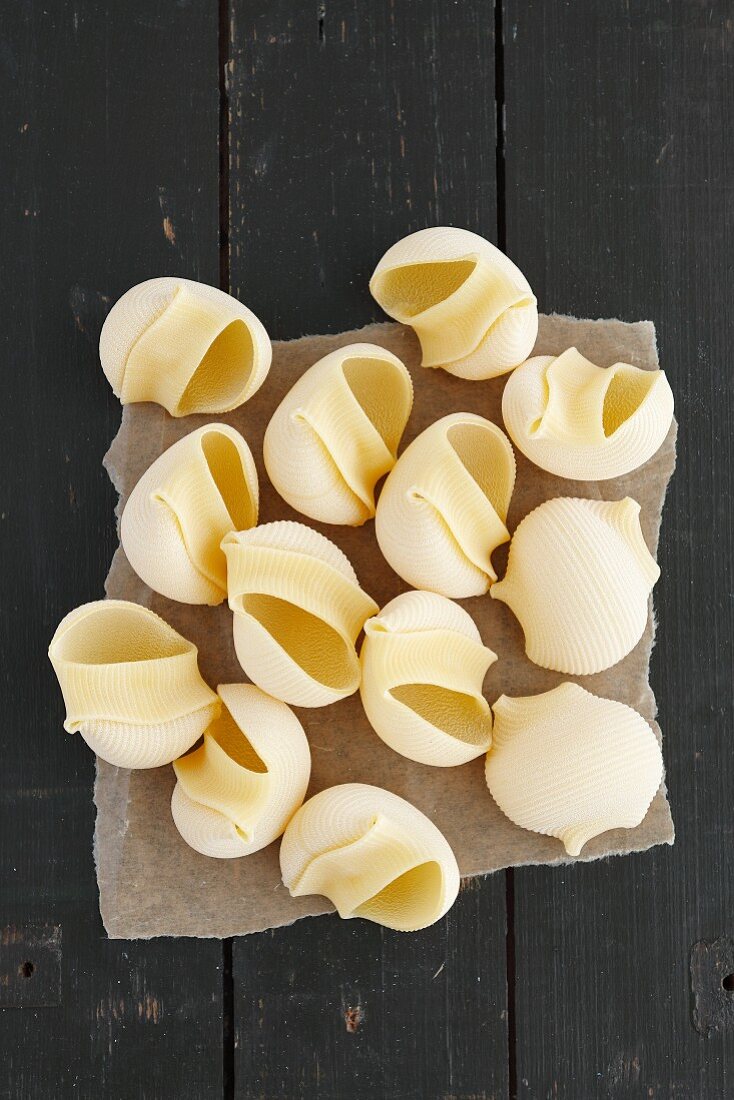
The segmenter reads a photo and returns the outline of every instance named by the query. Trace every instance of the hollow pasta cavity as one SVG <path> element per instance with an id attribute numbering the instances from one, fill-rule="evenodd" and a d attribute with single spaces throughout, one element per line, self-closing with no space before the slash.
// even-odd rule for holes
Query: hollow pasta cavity
<path id="1" fill-rule="evenodd" d="M 299 665 L 307 675 L 333 690 L 342 691 L 348 688 L 353 680 L 356 657 L 353 649 L 335 629 L 316 615 L 287 601 L 272 596 L 260 595 L 250 595 L 243 598 L 242 609 L 259 623 L 295 664 Z"/>
<path id="2" fill-rule="evenodd" d="M 223 331 L 216 336 L 200 361 L 180 400 L 178 415 L 187 415 L 205 408 L 217 407 L 223 409 L 231 408 L 237 403 L 238 395 L 247 390 L 252 375 L 254 363 L 254 342 L 246 325 L 239 319 L 228 324 Z"/>
<path id="3" fill-rule="evenodd" d="M 439 914 L 442 877 L 442 867 L 435 861 L 428 861 L 409 870 L 400 875 L 375 895 L 357 907 L 353 916 L 364 918 L 399 931 L 412 931 L 417 919 L 428 924 L 434 923 Z"/>
<path id="4" fill-rule="evenodd" d="M 483 424 L 461 423 L 448 428 L 447 438 L 465 468 L 484 494 L 504 524 L 506 518 L 515 477 L 515 466 L 511 451 L 504 445 L 501 438 Z"/>
<path id="5" fill-rule="evenodd" d="M 405 684 L 391 689 L 390 694 L 397 702 L 413 711 L 417 716 L 466 745 L 479 747 L 484 750 L 488 736 L 491 736 L 491 720 L 486 710 L 474 696 L 434 684 Z"/>
<path id="6" fill-rule="evenodd" d="M 232 530 L 246 530 L 257 522 L 257 501 L 253 502 L 251 493 L 249 471 L 246 472 L 241 455 L 231 438 L 216 430 L 208 430 L 203 433 L 201 443 L 205 458 L 212 477 L 232 521 Z"/>
<path id="7" fill-rule="evenodd" d="M 476 259 L 462 259 L 453 261 L 413 264 L 408 264 L 385 272 L 381 286 L 382 305 L 385 311 L 399 320 L 408 321 L 454 294 L 468 279 L 476 267 Z"/>
<path id="8" fill-rule="evenodd" d="M 413 396 L 411 378 L 401 361 L 379 345 L 355 344 L 336 349 L 309 368 L 286 394 L 270 420 L 264 438 L 263 457 L 272 485 L 288 504 L 305 515 L 322 522 L 358 526 L 374 516 L 376 484 L 394 465 L 400 440 L 411 410 Z"/>
<path id="9" fill-rule="evenodd" d="M 253 457 L 244 439 L 227 424 L 208 424 L 177 441 L 152 464 L 133 489 L 124 508 L 120 526 L 121 544 L 132 567 L 145 583 L 168 598 L 188 603 L 217 605 L 227 595 L 226 560 L 221 547 L 222 540 L 230 531 L 248 529 L 257 523 L 259 497 L 257 473 Z"/>

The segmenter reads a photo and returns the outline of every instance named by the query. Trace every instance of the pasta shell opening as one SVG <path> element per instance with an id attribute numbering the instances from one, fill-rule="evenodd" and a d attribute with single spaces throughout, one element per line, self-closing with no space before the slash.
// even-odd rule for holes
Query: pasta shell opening
<path id="1" fill-rule="evenodd" d="M 196 647 L 146 607 L 124 601 L 108 600 L 84 605 L 68 614 L 59 625 L 49 648 L 49 656 L 61 686 L 66 708 L 65 730 L 70 733 L 78 732 L 98 755 L 111 764 L 126 768 L 153 768 L 169 763 L 190 748 L 220 711 L 220 701 L 201 678 L 198 668 Z"/>
<path id="2" fill-rule="evenodd" d="M 414 233 L 392 245 L 379 261 L 370 281 L 371 293 L 390 316 L 413 327 L 420 342 L 423 367 L 439 367 L 466 379 L 484 379 L 508 372 L 524 360 L 530 352 L 537 335 L 537 303 L 528 282 L 513 262 L 490 242 L 476 234 L 454 227 L 436 227 Z"/>
<path id="3" fill-rule="evenodd" d="M 348 783 L 322 790 L 305 803 L 292 818 L 285 831 L 279 855 L 284 883 L 294 897 L 317 893 L 330 899 L 343 919 L 361 916 L 400 931 L 418 930 L 438 920 L 454 903 L 460 883 L 458 865 L 446 838 L 430 820 L 412 804 L 386 790 L 359 783 Z"/>
<path id="4" fill-rule="evenodd" d="M 447 438 L 464 467 L 485 495 L 504 524 L 506 519 L 515 476 L 515 467 L 512 454 L 504 439 L 490 429 L 480 424 L 463 423 L 454 425 L 447 430 Z"/>
<path id="5" fill-rule="evenodd" d="M 141 477 L 128 498 L 120 521 L 120 540 L 130 565 L 149 587 L 171 599 L 186 603 L 217 605 L 227 596 L 226 559 L 220 545 L 223 537 L 234 529 L 250 529 L 258 520 L 258 486 L 255 462 L 245 440 L 227 424 L 211 424 L 182 437 L 158 457 Z"/>
<path id="6" fill-rule="evenodd" d="M 434 684 L 407 684 L 392 688 L 389 693 L 393 698 L 428 723 L 452 737 L 466 744 L 486 747 L 492 733 L 492 719 L 488 706 L 483 706 L 480 700 L 471 695 Z"/>
<path id="7" fill-rule="evenodd" d="M 607 438 L 611 436 L 632 416 L 636 413 L 660 377 L 656 371 L 640 371 L 621 363 L 615 371 L 606 391 L 603 404 L 603 426 L 604 434 Z"/>
<path id="8" fill-rule="evenodd" d="M 406 385 L 404 378 L 391 361 L 375 357 L 360 356 L 346 359 L 343 365 L 344 377 L 355 398 L 391 453 L 395 455 L 412 403 L 412 389 Z"/>
<path id="9" fill-rule="evenodd" d="M 214 721 L 206 732 L 234 762 L 246 770 L 259 774 L 264 774 L 268 772 L 268 768 L 251 743 L 244 728 L 236 722 L 226 705 L 223 705 L 220 717 Z"/>
<path id="10" fill-rule="evenodd" d="M 312 613 L 280 598 L 261 594 L 245 595 L 241 601 L 243 611 L 254 618 L 271 636 L 280 648 L 314 680 L 336 691 L 353 690 L 353 682 L 358 662 L 353 646 L 347 643 L 337 630 Z"/>
<path id="11" fill-rule="evenodd" d="M 232 439 L 218 431 L 212 430 L 204 433 L 201 440 L 202 449 L 213 480 L 233 523 L 233 529 L 242 530 L 251 528 L 257 521 L 257 501 L 253 501 L 249 486 L 247 474 L 240 454 Z M 219 553 L 224 561 L 223 554 L 220 549 Z"/>
<path id="12" fill-rule="evenodd" d="M 476 269 L 477 259 L 466 258 L 448 261 L 409 264 L 387 270 L 379 275 L 379 286 L 380 300 L 386 312 L 403 323 L 412 319 L 453 295 L 468 279 Z"/>
<path id="13" fill-rule="evenodd" d="M 191 645 L 162 620 L 141 608 L 112 601 L 100 601 L 95 607 L 95 613 L 78 617 L 69 626 L 59 640 L 55 656 L 59 659 L 89 665 L 125 664 L 145 662 L 188 654 Z"/>
<path id="14" fill-rule="evenodd" d="M 453 413 L 435 422 L 414 439 L 401 455 L 383 486 L 376 512 L 376 539 L 387 562 L 410 586 L 457 598 L 483 594 L 497 578 L 491 559 L 494 549 L 510 538 L 505 522 L 515 479 L 515 457 L 508 439 L 497 425 L 472 413 Z"/>
<path id="15" fill-rule="evenodd" d="M 443 893 L 443 871 L 436 861 L 427 861 L 403 873 L 378 893 L 356 908 L 353 915 L 375 921 L 398 931 L 413 931 L 432 923 L 440 912 Z"/>
<path id="16" fill-rule="evenodd" d="M 178 415 L 186 415 L 207 407 L 229 408 L 236 403 L 240 394 L 246 389 L 252 373 L 255 356 L 255 345 L 251 334 L 244 321 L 237 319 L 228 324 L 210 345 L 187 385 L 179 402 Z"/>
<path id="17" fill-rule="evenodd" d="M 673 420 L 674 400 L 669 383 L 661 370 L 648 371 L 621 362 L 606 368 L 597 366 L 572 347 L 557 356 L 535 356 L 528 359 L 514 371 L 503 391 L 502 410 L 505 427 L 516 446 L 541 469 L 574 480 L 607 480 L 631 472 L 649 460 L 664 442 Z"/>
<path id="18" fill-rule="evenodd" d="M 270 420 L 263 441 L 263 461 L 274 488 L 293 508 L 320 522 L 359 526 L 375 514 L 375 485 L 395 464 L 398 446 L 412 407 L 412 382 L 403 362 L 378 345 L 357 343 L 335 350 L 312 365 L 286 394 Z"/>
<path id="19" fill-rule="evenodd" d="M 150 401 L 161 404 L 174 418 L 194 413 L 219 413 L 231 410 L 250 398 L 262 384 L 269 370 L 272 352 L 267 332 L 252 311 L 220 289 L 190 280 L 165 277 L 150 279 L 129 289 L 112 307 L 100 334 L 100 357 L 103 370 L 123 404 Z"/>
<path id="20" fill-rule="evenodd" d="M 304 730 L 290 708 L 250 684 L 219 685 L 218 692 L 223 704 L 222 715 L 207 728 L 202 745 L 174 762 L 174 769 L 178 782 L 170 802 L 173 820 L 185 841 L 198 852 L 217 858 L 238 858 L 260 850 L 282 834 L 288 822 L 303 801 L 310 776 L 310 752 Z"/>

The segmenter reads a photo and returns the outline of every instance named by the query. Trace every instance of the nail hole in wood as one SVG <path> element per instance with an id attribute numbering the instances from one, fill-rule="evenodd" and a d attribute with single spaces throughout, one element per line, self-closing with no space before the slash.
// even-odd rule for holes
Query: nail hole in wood
<path id="1" fill-rule="evenodd" d="M 22 977 L 28 979 L 33 975 L 35 969 L 34 964 L 30 961 L 24 961 L 19 968 L 19 972 Z"/>
<path id="2" fill-rule="evenodd" d="M 730 993 L 734 993 L 734 973 L 731 973 L 724 977 L 722 981 L 722 985 L 723 989 Z"/>

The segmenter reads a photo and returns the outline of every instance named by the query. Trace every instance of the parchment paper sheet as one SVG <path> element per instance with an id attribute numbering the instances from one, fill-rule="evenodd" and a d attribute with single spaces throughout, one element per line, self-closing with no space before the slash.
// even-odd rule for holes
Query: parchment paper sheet
<path id="1" fill-rule="evenodd" d="M 287 924 L 301 917 L 333 911 L 322 897 L 291 898 L 279 879 L 278 844 L 240 860 L 214 860 L 193 852 L 178 835 L 168 806 L 175 778 L 171 767 L 129 772 L 98 761 L 95 800 L 97 807 L 95 850 L 102 919 L 111 938 L 163 936 L 229 937 Z M 408 799 L 428 815 L 447 836 L 465 877 L 516 865 L 569 862 L 559 841 L 516 828 L 497 808 L 485 787 L 483 757 L 458 768 L 433 768 L 412 762 L 391 751 L 370 729 L 357 694 L 328 708 L 297 710 L 311 743 L 313 767 L 309 794 L 343 781 L 362 781 L 382 786 Z M 326 353 L 355 341 L 375 342 L 401 357 L 413 376 L 416 400 L 403 445 L 438 418 L 454 411 L 474 411 L 501 424 L 501 397 L 506 379 L 467 383 L 439 370 L 422 369 L 413 331 L 396 324 L 377 324 L 357 331 L 275 343 L 272 371 L 260 392 L 243 407 L 222 418 L 240 430 L 250 444 L 258 465 L 261 493 L 260 523 L 286 517 L 312 523 L 286 506 L 269 484 L 261 460 L 263 432 L 274 408 L 303 371 Z M 676 425 L 650 463 L 626 477 L 600 483 L 571 482 L 542 472 L 517 452 L 517 479 L 508 521 L 510 531 L 541 501 L 561 495 L 614 500 L 629 494 L 640 502 L 643 533 L 652 552 L 656 552 L 663 500 L 674 467 Z M 156 595 L 137 578 L 118 547 L 106 582 L 107 595 L 148 605 L 198 646 L 201 672 L 212 686 L 246 679 L 233 653 L 231 615 L 226 603 L 217 608 L 186 606 Z M 652 370 L 658 366 L 654 327 L 650 322 L 591 321 L 543 315 L 535 354 L 558 354 L 571 345 L 602 367 L 621 360 Z M 522 630 L 507 606 L 486 596 L 461 601 L 477 622 L 485 643 L 499 655 L 485 682 L 486 697 L 540 693 L 570 678 L 536 667 L 524 655 Z M 119 513 L 129 492 L 150 463 L 173 442 L 212 418 L 198 415 L 175 420 L 156 404 L 129 405 L 104 463 L 120 494 Z M 651 605 L 646 632 L 635 650 L 612 669 L 577 680 L 596 694 L 626 702 L 644 715 L 660 738 L 647 670 L 655 631 Z M 313 524 L 346 551 L 364 587 L 381 606 L 406 587 L 381 558 L 371 522 L 359 529 Z M 673 842 L 673 826 L 664 786 L 638 829 L 611 831 L 589 842 L 579 857 L 585 861 Z M 500 576 L 505 569 L 507 546 L 494 555 Z"/>

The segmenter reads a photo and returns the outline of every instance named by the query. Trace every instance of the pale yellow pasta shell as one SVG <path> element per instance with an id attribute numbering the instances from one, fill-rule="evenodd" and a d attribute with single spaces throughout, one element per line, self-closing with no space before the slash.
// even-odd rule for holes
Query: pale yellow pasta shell
<path id="1" fill-rule="evenodd" d="M 483 594 L 497 578 L 490 558 L 495 548 L 510 538 L 505 524 L 515 477 L 515 459 L 509 440 L 495 424 L 472 413 L 455 413 L 442 418 L 419 435 L 404 451 L 383 486 L 376 512 L 376 536 L 383 555 L 395 572 L 412 586 L 456 598 Z"/>
<path id="2" fill-rule="evenodd" d="M 57 628 L 48 653 L 63 693 L 67 714 L 64 728 L 71 733 L 78 731 L 96 754 L 109 763 L 124 768 L 155 768 L 171 762 L 193 745 L 221 709 L 220 700 L 199 675 L 196 647 L 150 610 L 134 603 L 117 600 L 104 600 L 83 605 L 66 616 Z"/>
<path id="3" fill-rule="evenodd" d="M 225 424 L 208 424 L 177 441 L 152 464 L 132 490 L 121 517 L 120 541 L 131 566 L 148 586 L 171 599 L 192 604 L 219 605 L 227 596 L 226 560 L 220 544 L 229 531 L 250 528 L 258 522 L 258 480 L 254 459 L 245 441 L 237 431 Z"/>
<path id="4" fill-rule="evenodd" d="M 311 761 L 307 738 L 300 723 L 288 706 L 249 684 L 219 685 L 217 690 L 223 704 L 222 714 L 205 732 L 203 745 L 173 763 L 177 781 L 172 795 L 171 810 L 176 827 L 186 842 L 201 854 L 217 858 L 237 858 L 259 851 L 281 835 L 290 819 L 303 802 L 309 781 Z"/>
<path id="5" fill-rule="evenodd" d="M 322 358 L 301 376 L 277 408 L 265 433 L 263 448 L 264 462 L 272 484 L 287 503 L 300 512 L 320 522 L 358 526 L 375 515 L 374 485 L 395 464 L 397 449 L 412 407 L 413 392 L 410 376 L 399 358 L 377 345 L 360 343 L 346 346 Z"/>
<path id="6" fill-rule="evenodd" d="M 506 255 L 483 238 L 467 230 L 450 227 L 435 227 L 414 233 L 393 245 L 379 262 L 370 281 L 370 291 L 388 315 L 413 328 L 421 344 L 424 367 L 440 367 L 464 379 L 486 379 L 509 372 L 530 355 L 538 333 L 537 302 L 525 277 Z"/>
<path id="7" fill-rule="evenodd" d="M 502 407 L 504 423 L 513 442 L 537 466 L 559 476 L 577 480 L 603 480 L 628 474 L 652 457 L 666 438 L 673 418 L 674 402 L 672 391 L 663 370 L 647 371 L 622 362 L 603 369 L 587 360 L 573 347 L 558 356 L 541 356 L 529 359 L 515 370 L 505 386 Z"/>
<path id="8" fill-rule="evenodd" d="M 617 663 L 638 644 L 647 623 L 649 594 L 661 571 L 645 545 L 639 521 L 640 504 L 630 498 L 611 502 L 563 497 L 546 501 L 524 518 L 516 530 L 511 543 L 506 577 L 491 588 L 491 596 L 506 603 L 518 618 L 524 631 L 527 657 L 542 667 L 574 675 L 594 674 Z"/>
<path id="9" fill-rule="evenodd" d="M 165 277 L 147 280 L 126 292 L 111 309 L 100 335 L 100 355 L 103 371 L 122 404 L 149 401 L 159 403 L 174 417 L 197 413 L 221 413 L 232 410 L 248 400 L 261 386 L 270 368 L 272 349 L 265 328 L 253 313 L 231 296 L 212 286 L 180 278 Z"/>
<path id="10" fill-rule="evenodd" d="M 435 923 L 449 910 L 456 898 L 460 882 L 457 862 L 445 837 L 425 815 L 407 801 L 383 789 L 360 783 L 351 783 L 328 788 L 308 800 L 295 815 L 285 830 L 279 854 L 283 880 L 293 897 L 320 893 L 332 902 L 342 918 L 362 917 L 398 931 L 414 931 Z"/>
<path id="11" fill-rule="evenodd" d="M 633 828 L 641 823 L 662 781 L 663 765 L 659 744 L 649 724 L 636 711 L 620 702 L 599 698 L 573 683 L 566 683 L 538 696 L 511 698 L 503 696 L 493 705 L 495 720 L 493 744 L 486 761 L 486 782 L 497 805 L 513 822 L 523 828 L 560 839 L 569 856 L 578 856 L 588 840 L 613 828 Z"/>
<path id="12" fill-rule="evenodd" d="M 439 594 L 411 590 L 393 599 L 374 617 L 365 622 L 365 638 L 361 652 L 362 676 L 360 691 L 365 712 L 375 732 L 395 751 L 420 763 L 444 767 L 460 765 L 487 752 L 492 740 L 492 715 L 482 691 L 483 678 L 497 656 L 483 644 L 475 623 L 464 609 Z"/>
<path id="13" fill-rule="evenodd" d="M 366 619 L 377 611 L 377 605 L 361 588 L 348 558 L 328 538 L 298 522 L 279 521 L 225 536 L 222 546 L 227 559 L 229 605 L 234 614 L 234 641 L 237 658 L 251 680 L 268 693 L 292 705 L 310 707 L 325 706 L 354 693 L 359 687 L 360 670 L 355 643 Z"/>

